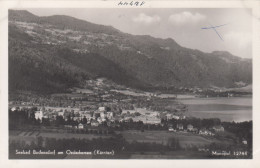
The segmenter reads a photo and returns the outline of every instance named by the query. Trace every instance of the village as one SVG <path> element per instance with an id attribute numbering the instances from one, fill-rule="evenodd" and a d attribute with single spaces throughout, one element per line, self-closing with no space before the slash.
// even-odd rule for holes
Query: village
<path id="1" fill-rule="evenodd" d="M 44 136 L 45 138 L 54 137 L 58 139 L 62 137 L 71 136 L 88 138 L 99 137 L 105 138 L 117 135 L 122 135 L 129 143 L 137 140 L 138 142 L 149 141 L 160 142 L 160 136 L 163 136 L 163 145 L 166 145 L 172 137 L 178 138 L 184 138 L 180 143 L 183 148 L 187 148 L 187 146 L 192 144 L 198 147 L 202 147 L 210 143 L 217 142 L 219 143 L 223 141 L 229 144 L 240 144 L 244 147 L 248 146 L 248 138 L 244 135 L 234 135 L 237 133 L 229 132 L 237 129 L 237 126 L 232 126 L 234 130 L 230 130 L 230 123 L 223 123 L 217 118 L 202 119 L 186 116 L 188 109 L 186 105 L 179 102 L 176 94 L 163 94 L 156 92 L 143 92 L 118 85 L 104 79 L 90 80 L 86 81 L 86 87 L 82 88 L 71 88 L 70 93 L 61 93 L 53 94 L 48 97 L 35 97 L 31 95 L 21 96 L 17 99 L 13 101 L 9 101 L 9 127 L 11 134 L 15 134 L 13 138 L 21 138 L 25 139 L 35 137 Z M 180 95 L 184 98 L 190 98 L 195 95 Z"/>
<path id="2" fill-rule="evenodd" d="M 170 133 L 187 133 L 196 134 L 202 136 L 213 137 L 217 134 L 225 133 L 224 127 L 220 125 L 222 123 L 218 122 L 215 126 L 213 120 L 207 120 L 210 122 L 210 126 L 206 123 L 196 127 L 199 123 L 190 118 L 186 118 L 185 115 L 180 116 L 167 112 L 161 112 L 151 111 L 144 108 L 136 108 L 132 110 L 123 110 L 120 112 L 114 112 L 108 107 L 103 106 L 93 111 L 90 110 L 82 111 L 78 108 L 66 108 L 48 107 L 40 108 L 31 113 L 28 113 L 28 118 L 32 117 L 38 125 L 47 126 L 57 126 L 66 130 L 74 131 L 83 133 L 89 130 L 121 130 L 127 126 L 128 130 L 132 128 L 128 125 L 142 125 L 141 127 L 132 129 L 140 129 L 142 132 L 144 129 L 155 130 L 166 130 Z M 24 108 L 17 108 L 13 107 L 10 111 L 13 112 L 17 112 L 25 110 Z M 243 138 L 242 143 L 246 145 L 247 141 Z"/>

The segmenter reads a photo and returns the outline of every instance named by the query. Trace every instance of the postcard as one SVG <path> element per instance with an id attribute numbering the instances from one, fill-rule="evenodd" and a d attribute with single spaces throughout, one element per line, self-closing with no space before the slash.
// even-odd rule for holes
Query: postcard
<path id="1" fill-rule="evenodd" d="M 96 167 L 101 160 L 108 166 L 114 167 L 130 163 L 152 167 L 164 166 L 169 167 L 175 164 L 187 166 L 191 164 L 198 166 L 203 162 L 226 163 L 225 167 L 247 165 L 255 168 L 259 159 L 258 154 L 257 134 L 259 127 L 257 109 L 259 109 L 257 87 L 259 80 L 257 76 L 259 60 L 259 12 L 260 4 L 255 1 L 221 1 L 217 3 L 213 1 L 198 2 L 192 1 L 120 1 L 55 1 L 51 3 L 46 1 L 2 1 L 1 27 L 2 43 L 1 50 L 1 89 L 1 116 L 2 122 L 1 137 L 3 165 L 19 167 L 24 166 L 32 167 L 37 162 L 54 161 L 53 167 L 60 163 L 65 166 L 85 163 Z"/>

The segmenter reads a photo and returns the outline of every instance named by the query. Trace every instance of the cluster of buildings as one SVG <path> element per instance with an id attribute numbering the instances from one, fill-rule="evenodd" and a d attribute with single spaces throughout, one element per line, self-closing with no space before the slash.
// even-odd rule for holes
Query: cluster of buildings
<path id="1" fill-rule="evenodd" d="M 181 131 L 188 132 L 196 133 L 200 135 L 213 136 L 214 136 L 216 132 L 224 132 L 224 127 L 220 125 L 214 126 L 213 127 L 209 129 L 203 128 L 199 129 L 195 127 L 191 124 L 188 124 L 186 128 L 187 129 L 184 129 L 184 125 L 182 123 L 178 123 L 175 128 L 170 124 L 168 128 L 168 131 L 173 132 Z"/>
<path id="2" fill-rule="evenodd" d="M 184 119 L 187 117 L 184 115 L 177 115 L 170 113 L 168 113 L 165 115 L 167 120 L 174 119 L 178 120 L 180 119 Z"/>
<path id="3" fill-rule="evenodd" d="M 56 116 L 60 116 L 65 120 L 65 124 L 68 119 L 69 119 L 73 121 L 77 121 L 79 124 L 77 128 L 82 128 L 86 126 L 87 125 L 96 126 L 103 125 L 101 124 L 105 122 L 109 125 L 110 123 L 114 123 L 115 121 L 124 122 L 129 122 L 132 120 L 133 122 L 137 122 L 141 121 L 145 124 L 151 124 L 160 125 L 161 123 L 161 117 L 160 112 L 148 110 L 145 108 L 135 108 L 132 110 L 124 110 L 123 109 L 121 113 L 111 111 L 110 109 L 104 106 L 100 106 L 95 110 L 83 110 L 83 111 L 78 108 L 66 108 L 50 107 L 40 108 L 39 110 L 35 111 L 35 119 L 38 120 L 42 121 L 43 118 L 49 119 L 50 121 L 54 120 L 58 117 Z M 185 116 L 179 116 L 172 114 L 166 114 L 168 120 L 173 118 L 178 120 L 181 119 L 185 119 Z M 66 124 L 65 127 L 73 127 L 69 125 L 71 124 Z"/>
<path id="4" fill-rule="evenodd" d="M 145 124 L 153 124 L 157 125 L 161 124 L 161 119 L 159 113 L 160 112 L 148 110 L 145 108 L 135 108 L 132 110 L 123 110 L 121 116 L 123 116 L 123 118 L 121 118 L 121 122 L 122 121 L 128 122 L 129 120 L 133 120 L 133 122 L 138 122 L 140 121 L 144 123 Z"/>
<path id="5" fill-rule="evenodd" d="M 73 121 L 81 122 L 84 118 L 85 120 L 86 118 L 87 124 L 98 123 L 100 124 L 105 121 L 111 120 L 114 118 L 115 114 L 114 112 L 108 111 L 107 111 L 106 107 L 99 107 L 97 110 L 93 111 L 92 110 L 88 111 L 82 111 L 78 108 L 53 108 L 49 107 L 47 108 L 40 108 L 39 110 L 35 111 L 35 119 L 38 120 L 42 121 L 43 118 L 54 120 L 58 117 L 56 116 L 60 116 L 66 121 L 68 121 L 70 119 Z"/>
<path id="6" fill-rule="evenodd" d="M 126 102 L 117 103 L 115 104 L 116 108 L 112 108 L 111 103 L 101 103 L 101 106 L 96 103 L 87 105 L 86 108 L 81 108 L 77 106 L 71 107 L 70 106 L 66 107 L 53 107 L 47 106 L 39 108 L 39 105 L 34 114 L 35 119 L 41 122 L 45 119 L 49 120 L 51 122 L 56 120 L 59 116 L 63 118 L 65 122 L 65 127 L 75 127 L 75 123 L 81 124 L 76 127 L 78 128 L 82 128 L 82 125 L 86 125 L 97 126 L 102 125 L 105 121 L 109 127 L 109 123 L 115 123 L 115 121 L 124 122 L 131 122 L 129 121 L 137 122 L 141 122 L 145 124 L 149 124 L 160 125 L 162 118 L 169 120 L 170 119 L 174 119 L 178 120 L 185 119 L 185 115 L 178 115 L 168 112 L 161 112 L 155 111 L 145 108 L 138 108 Z M 85 89 L 81 89 L 75 88 L 74 92 L 89 94 L 94 94 L 89 90 Z M 97 83 L 102 86 L 102 81 L 96 81 L 92 83 L 97 86 Z M 67 120 L 74 121 L 73 125 Z M 118 109 L 122 109 L 120 113 Z M 10 109 L 15 111 L 15 108 Z M 28 109 L 30 108 L 28 105 Z"/>

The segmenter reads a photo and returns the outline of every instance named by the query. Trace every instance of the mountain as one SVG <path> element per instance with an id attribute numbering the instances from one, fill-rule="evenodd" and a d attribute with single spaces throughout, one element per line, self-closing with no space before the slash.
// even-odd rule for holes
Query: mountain
<path id="1" fill-rule="evenodd" d="M 156 38 L 146 35 L 131 35 L 120 31 L 110 26 L 99 25 L 95 24 L 68 16 L 59 15 L 44 17 L 40 17 L 23 10 L 9 10 L 9 87 L 11 91 L 22 90 L 30 90 L 42 92 L 61 92 L 73 86 L 79 86 L 83 84 L 85 79 L 94 79 L 98 77 L 104 77 L 122 85 L 142 89 L 153 88 L 176 87 L 184 86 L 191 87 L 197 86 L 202 87 L 218 86 L 219 87 L 234 87 L 239 82 L 247 84 L 252 84 L 252 60 L 234 56 L 228 52 L 218 51 L 207 53 L 182 47 L 172 39 L 164 39 Z"/>

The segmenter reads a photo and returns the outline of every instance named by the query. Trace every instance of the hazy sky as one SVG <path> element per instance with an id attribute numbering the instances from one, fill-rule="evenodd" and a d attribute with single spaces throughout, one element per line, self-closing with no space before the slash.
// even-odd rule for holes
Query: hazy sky
<path id="1" fill-rule="evenodd" d="M 220 9 L 208 8 L 209 9 L 182 8 L 168 9 L 170 8 L 161 9 L 157 8 L 149 9 L 102 9 L 99 8 L 95 9 L 27 9 L 35 15 L 44 16 L 57 15 L 68 15 L 94 23 L 106 25 L 110 25 L 124 32 L 139 35 L 149 35 L 162 38 L 173 38 L 178 43 L 184 47 L 196 49 L 206 52 L 210 52 L 218 50 L 224 51 L 228 51 L 234 55 L 246 58 L 252 58 L 252 29 L 251 10 L 227 8 Z M 224 24 L 228 24 L 216 29 L 223 39 L 223 41 L 213 29 L 200 29 L 204 27 L 223 25 Z"/>

